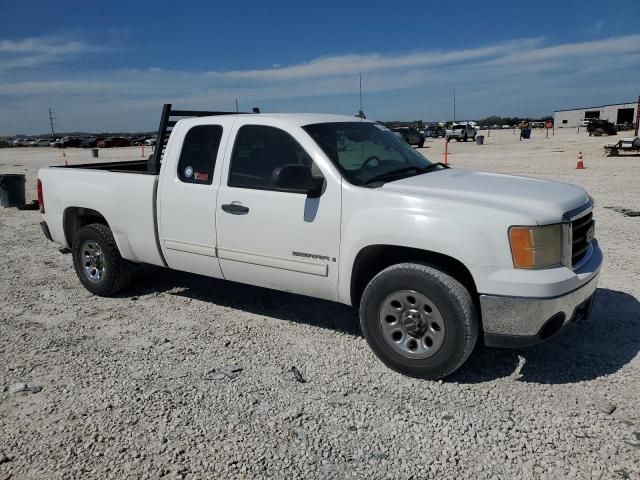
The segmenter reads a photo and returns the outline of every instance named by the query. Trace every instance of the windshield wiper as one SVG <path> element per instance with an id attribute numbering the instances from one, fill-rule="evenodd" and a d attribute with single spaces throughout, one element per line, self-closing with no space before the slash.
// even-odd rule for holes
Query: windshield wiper
<path id="1" fill-rule="evenodd" d="M 400 168 L 381 174 L 375 176 L 371 178 L 364 182 L 364 184 L 369 184 L 390 179 L 402 174 L 413 171 L 417 171 L 416 175 L 433 171 L 437 167 L 450 168 L 448 165 L 441 162 L 437 162 L 429 165 L 425 167 L 411 166 L 404 167 Z"/>

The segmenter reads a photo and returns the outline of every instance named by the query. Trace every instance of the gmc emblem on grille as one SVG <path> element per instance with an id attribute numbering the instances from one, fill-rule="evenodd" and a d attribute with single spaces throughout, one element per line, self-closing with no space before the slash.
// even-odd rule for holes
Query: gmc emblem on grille
<path id="1" fill-rule="evenodd" d="M 587 244 L 591 243 L 593 239 L 595 234 L 595 230 L 594 225 L 591 225 L 587 231 L 586 234 L 586 242 Z"/>

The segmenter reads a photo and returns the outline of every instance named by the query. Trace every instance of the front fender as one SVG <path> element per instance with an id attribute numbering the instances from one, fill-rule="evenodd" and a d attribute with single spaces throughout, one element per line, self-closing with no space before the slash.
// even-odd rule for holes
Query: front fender
<path id="1" fill-rule="evenodd" d="M 368 189 L 367 204 L 357 198 L 352 202 L 345 202 L 343 207 L 342 238 L 340 259 L 339 292 L 340 301 L 349 303 L 352 271 L 356 257 L 361 250 L 372 245 L 387 245 L 413 248 L 449 256 L 461 262 L 471 270 L 471 266 L 501 267 L 506 268 L 513 267 L 508 238 L 508 226 L 522 222 L 523 218 L 519 215 L 503 211 L 498 212 L 484 205 L 471 205 L 449 199 L 445 201 L 431 200 L 427 203 L 424 199 L 374 192 Z"/>

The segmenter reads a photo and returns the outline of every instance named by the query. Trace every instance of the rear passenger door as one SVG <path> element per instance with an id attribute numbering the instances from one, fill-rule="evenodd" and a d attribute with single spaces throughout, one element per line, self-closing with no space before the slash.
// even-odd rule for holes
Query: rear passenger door
<path id="1" fill-rule="evenodd" d="M 335 300 L 337 295 L 340 214 L 341 208 L 341 184 L 322 170 L 312 159 L 314 155 L 322 155 L 314 141 L 298 127 L 248 124 L 239 119 L 234 127 L 234 145 L 229 144 L 218 196 L 218 205 L 216 215 L 218 231 L 218 254 L 225 279 Z M 325 177 L 324 191 L 319 198 L 310 198 L 305 194 L 280 191 L 273 186 L 272 174 L 279 167 L 292 164 L 311 167 L 312 177 Z"/>
<path id="2" fill-rule="evenodd" d="M 158 191 L 158 224 L 161 247 L 169 268 L 221 278 L 222 274 L 216 252 L 216 233 L 215 216 L 217 192 L 220 180 L 220 171 L 223 160 L 226 142 L 233 123 L 232 119 L 221 118 L 215 123 L 204 125 L 188 121 L 181 122 L 176 125 L 166 149 L 168 153 L 163 160 Z"/>

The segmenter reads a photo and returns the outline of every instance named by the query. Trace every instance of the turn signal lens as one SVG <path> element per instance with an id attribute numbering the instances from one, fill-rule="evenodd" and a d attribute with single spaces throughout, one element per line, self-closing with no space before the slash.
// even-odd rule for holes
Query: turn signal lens
<path id="1" fill-rule="evenodd" d="M 514 268 L 532 269 L 545 268 L 562 264 L 562 226 L 558 224 L 554 225 L 531 227 L 510 227 L 509 232 L 510 242 Z"/>

